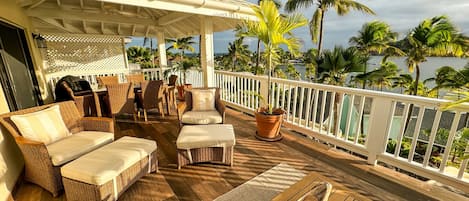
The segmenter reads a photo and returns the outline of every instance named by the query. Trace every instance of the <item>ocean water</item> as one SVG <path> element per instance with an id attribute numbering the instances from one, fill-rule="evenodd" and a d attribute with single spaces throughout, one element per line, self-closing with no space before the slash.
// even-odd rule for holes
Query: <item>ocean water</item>
<path id="1" fill-rule="evenodd" d="M 423 81 L 424 80 L 435 76 L 435 71 L 439 68 L 443 66 L 450 66 L 456 69 L 461 69 L 467 64 L 469 60 L 467 59 L 451 57 L 428 57 L 426 62 L 420 64 L 421 75 L 419 80 Z M 406 57 L 392 57 L 387 60 L 395 62 L 401 70 L 400 74 L 409 73 L 407 66 L 405 61 Z M 379 68 L 380 63 L 383 56 L 372 56 L 368 63 L 367 71 L 375 70 L 373 69 Z M 301 64 L 294 64 L 298 72 L 301 73 L 302 79 L 304 79 L 305 71 L 305 66 Z M 411 73 L 415 78 L 415 72 Z"/>

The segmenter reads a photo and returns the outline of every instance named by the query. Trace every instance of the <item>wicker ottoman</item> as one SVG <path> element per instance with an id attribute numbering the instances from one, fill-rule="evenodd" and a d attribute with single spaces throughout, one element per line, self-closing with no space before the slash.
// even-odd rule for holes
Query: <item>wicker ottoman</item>
<path id="1" fill-rule="evenodd" d="M 124 137 L 112 143 L 106 145 L 67 164 L 61 168 L 62 178 L 64 186 L 66 197 L 68 201 L 77 200 L 117 200 L 118 197 L 137 180 L 146 174 L 157 170 L 156 145 L 155 141 L 131 137 Z"/>
<path id="2" fill-rule="evenodd" d="M 184 126 L 181 130 L 177 139 L 178 169 L 187 164 L 203 162 L 216 162 L 233 166 L 233 150 L 235 143 L 235 138 L 233 126 L 229 124 L 214 124 L 212 125 L 200 125 Z"/>

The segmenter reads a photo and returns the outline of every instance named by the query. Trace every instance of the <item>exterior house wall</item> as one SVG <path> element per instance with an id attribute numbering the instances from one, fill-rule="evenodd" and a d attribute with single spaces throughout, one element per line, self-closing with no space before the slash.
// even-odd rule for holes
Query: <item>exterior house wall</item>
<path id="1" fill-rule="evenodd" d="M 39 85 L 41 90 L 41 94 L 45 102 L 51 102 L 51 97 L 43 76 L 42 70 L 42 60 L 39 49 L 35 45 L 32 36 L 32 27 L 29 19 L 22 10 L 15 0 L 2 0 L 0 3 L 0 21 L 11 24 L 23 29 L 24 29 L 32 59 Z M 0 131 L 0 201 L 9 199 L 12 190 L 23 169 L 24 163 L 22 155 L 13 138 L 10 134 L 7 133 L 5 129 L 1 128 Z M 0 84 L 0 113 L 5 113 L 10 111 L 3 90 Z"/>

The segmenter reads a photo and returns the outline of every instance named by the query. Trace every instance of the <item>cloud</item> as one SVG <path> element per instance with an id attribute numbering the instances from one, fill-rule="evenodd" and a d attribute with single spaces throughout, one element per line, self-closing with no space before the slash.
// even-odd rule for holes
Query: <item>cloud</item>
<path id="1" fill-rule="evenodd" d="M 324 28 L 324 47 L 330 49 L 337 45 L 348 46 L 348 39 L 358 33 L 364 23 L 376 20 L 380 20 L 390 24 L 393 30 L 399 33 L 402 39 L 411 29 L 419 24 L 424 19 L 440 15 L 445 15 L 449 17 L 453 23 L 459 27 L 461 32 L 469 36 L 469 18 L 467 15 L 469 8 L 468 0 L 394 0 L 390 1 L 368 0 L 357 0 L 371 8 L 376 14 L 375 16 L 369 15 L 354 11 L 344 16 L 338 16 L 333 9 L 326 12 Z M 216 53 L 223 52 L 227 52 L 228 43 L 235 39 L 233 31 L 214 33 L 214 47 Z M 317 45 L 312 44 L 308 27 L 302 27 L 294 31 L 295 35 L 301 39 L 303 44 L 302 52 Z M 310 19 L 316 8 L 315 6 L 309 8 L 298 10 Z M 249 45 L 251 50 L 255 50 L 258 40 L 250 39 L 244 42 Z M 142 44 L 144 40 L 137 40 L 132 44 Z M 247 0 L 256 4 L 258 0 Z M 286 0 L 281 0 L 284 4 Z"/>

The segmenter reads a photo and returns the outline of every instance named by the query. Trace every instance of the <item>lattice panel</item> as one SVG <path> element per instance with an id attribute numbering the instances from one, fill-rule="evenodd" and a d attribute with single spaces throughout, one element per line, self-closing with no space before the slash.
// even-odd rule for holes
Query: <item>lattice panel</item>
<path id="1" fill-rule="evenodd" d="M 50 73 L 64 71 L 81 71 L 108 70 L 125 69 L 125 61 L 121 37 L 113 36 L 85 35 L 79 35 L 66 34 L 62 35 L 43 35 L 47 42 L 46 59 L 47 61 L 46 72 Z"/>

